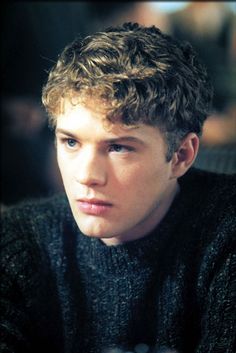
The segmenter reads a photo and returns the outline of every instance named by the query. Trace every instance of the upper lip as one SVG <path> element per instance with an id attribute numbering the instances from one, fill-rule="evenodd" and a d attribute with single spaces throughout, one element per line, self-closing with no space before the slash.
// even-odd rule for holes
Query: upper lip
<path id="1" fill-rule="evenodd" d="M 111 203 L 105 200 L 103 200 L 95 198 L 81 198 L 77 200 L 80 202 L 84 202 L 93 204 L 106 205 L 111 205 Z"/>

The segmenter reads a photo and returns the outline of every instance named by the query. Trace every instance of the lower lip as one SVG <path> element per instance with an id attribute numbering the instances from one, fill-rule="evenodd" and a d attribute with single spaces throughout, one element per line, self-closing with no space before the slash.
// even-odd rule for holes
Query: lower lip
<path id="1" fill-rule="evenodd" d="M 108 204 L 99 204 L 91 203 L 80 201 L 78 203 L 78 207 L 81 212 L 92 215 L 101 215 L 105 213 L 109 210 L 111 209 L 112 205 Z"/>

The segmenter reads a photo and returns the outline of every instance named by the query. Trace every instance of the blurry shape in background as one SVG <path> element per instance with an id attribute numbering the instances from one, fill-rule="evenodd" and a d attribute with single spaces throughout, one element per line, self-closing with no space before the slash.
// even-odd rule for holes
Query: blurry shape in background
<path id="1" fill-rule="evenodd" d="M 220 111 L 224 111 L 236 103 L 236 66 L 235 68 L 236 61 L 235 42 L 234 44 L 236 30 L 235 19 L 235 14 L 226 3 L 218 2 L 191 2 L 184 8 L 169 15 L 171 32 L 177 39 L 189 41 L 197 51 L 207 68 L 212 80 L 215 91 L 213 107 L 216 112 Z"/>
<path id="2" fill-rule="evenodd" d="M 142 25 L 149 26 L 156 25 L 164 30 L 168 30 L 168 19 L 166 14 L 159 11 L 153 10 L 152 6 L 150 6 L 150 2 L 142 1 L 132 1 L 130 2 L 97 2 L 99 3 L 88 2 L 88 11 L 91 17 L 91 22 L 93 23 L 93 27 L 97 30 L 110 26 L 122 24 L 124 22 L 137 22 Z"/>
<path id="3" fill-rule="evenodd" d="M 56 191 L 62 190 L 61 182 L 56 163 L 54 144 L 52 134 L 48 128 L 45 113 L 39 104 L 34 98 L 28 97 L 11 97 L 13 98 L 2 99 L 1 114 L 1 202 L 1 206 L 12 204 L 22 200 L 26 197 L 39 197 L 49 195 Z"/>
<path id="4" fill-rule="evenodd" d="M 153 1 L 154 2 L 149 2 L 149 6 L 155 11 L 160 11 L 166 13 L 174 12 L 178 10 L 182 9 L 187 6 L 189 2 L 185 1 L 186 2 L 181 2 L 175 1 L 171 2 Z"/>
<path id="5" fill-rule="evenodd" d="M 236 12 L 232 10 L 232 4 L 225 2 L 197 2 L 190 2 L 185 6 L 177 11 L 169 13 L 169 17 L 170 33 L 179 40 L 190 42 L 198 53 L 204 64 L 206 65 L 214 87 L 213 110 L 212 114 L 206 121 L 203 128 L 203 135 L 201 141 L 200 150 L 196 160 L 195 165 L 200 168 L 218 172 L 232 173 L 236 173 Z"/>

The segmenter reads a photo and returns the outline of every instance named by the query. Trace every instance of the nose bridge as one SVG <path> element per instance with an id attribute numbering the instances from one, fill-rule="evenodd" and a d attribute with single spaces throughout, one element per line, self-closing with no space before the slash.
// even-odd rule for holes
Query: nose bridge
<path id="1" fill-rule="evenodd" d="M 83 147 L 80 152 L 76 170 L 76 179 L 79 183 L 89 185 L 97 184 L 102 185 L 106 182 L 106 172 L 104 166 L 104 165 L 101 154 L 99 152 L 95 147 L 91 146 L 86 146 L 88 147 Z"/>

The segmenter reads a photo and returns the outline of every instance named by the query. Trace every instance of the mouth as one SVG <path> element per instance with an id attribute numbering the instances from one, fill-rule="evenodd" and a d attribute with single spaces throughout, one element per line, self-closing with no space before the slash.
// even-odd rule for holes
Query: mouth
<path id="1" fill-rule="evenodd" d="M 98 216 L 104 214 L 112 208 L 113 206 L 112 204 L 103 200 L 95 199 L 79 199 L 77 202 L 78 208 L 81 212 L 85 213 L 85 214 Z"/>

